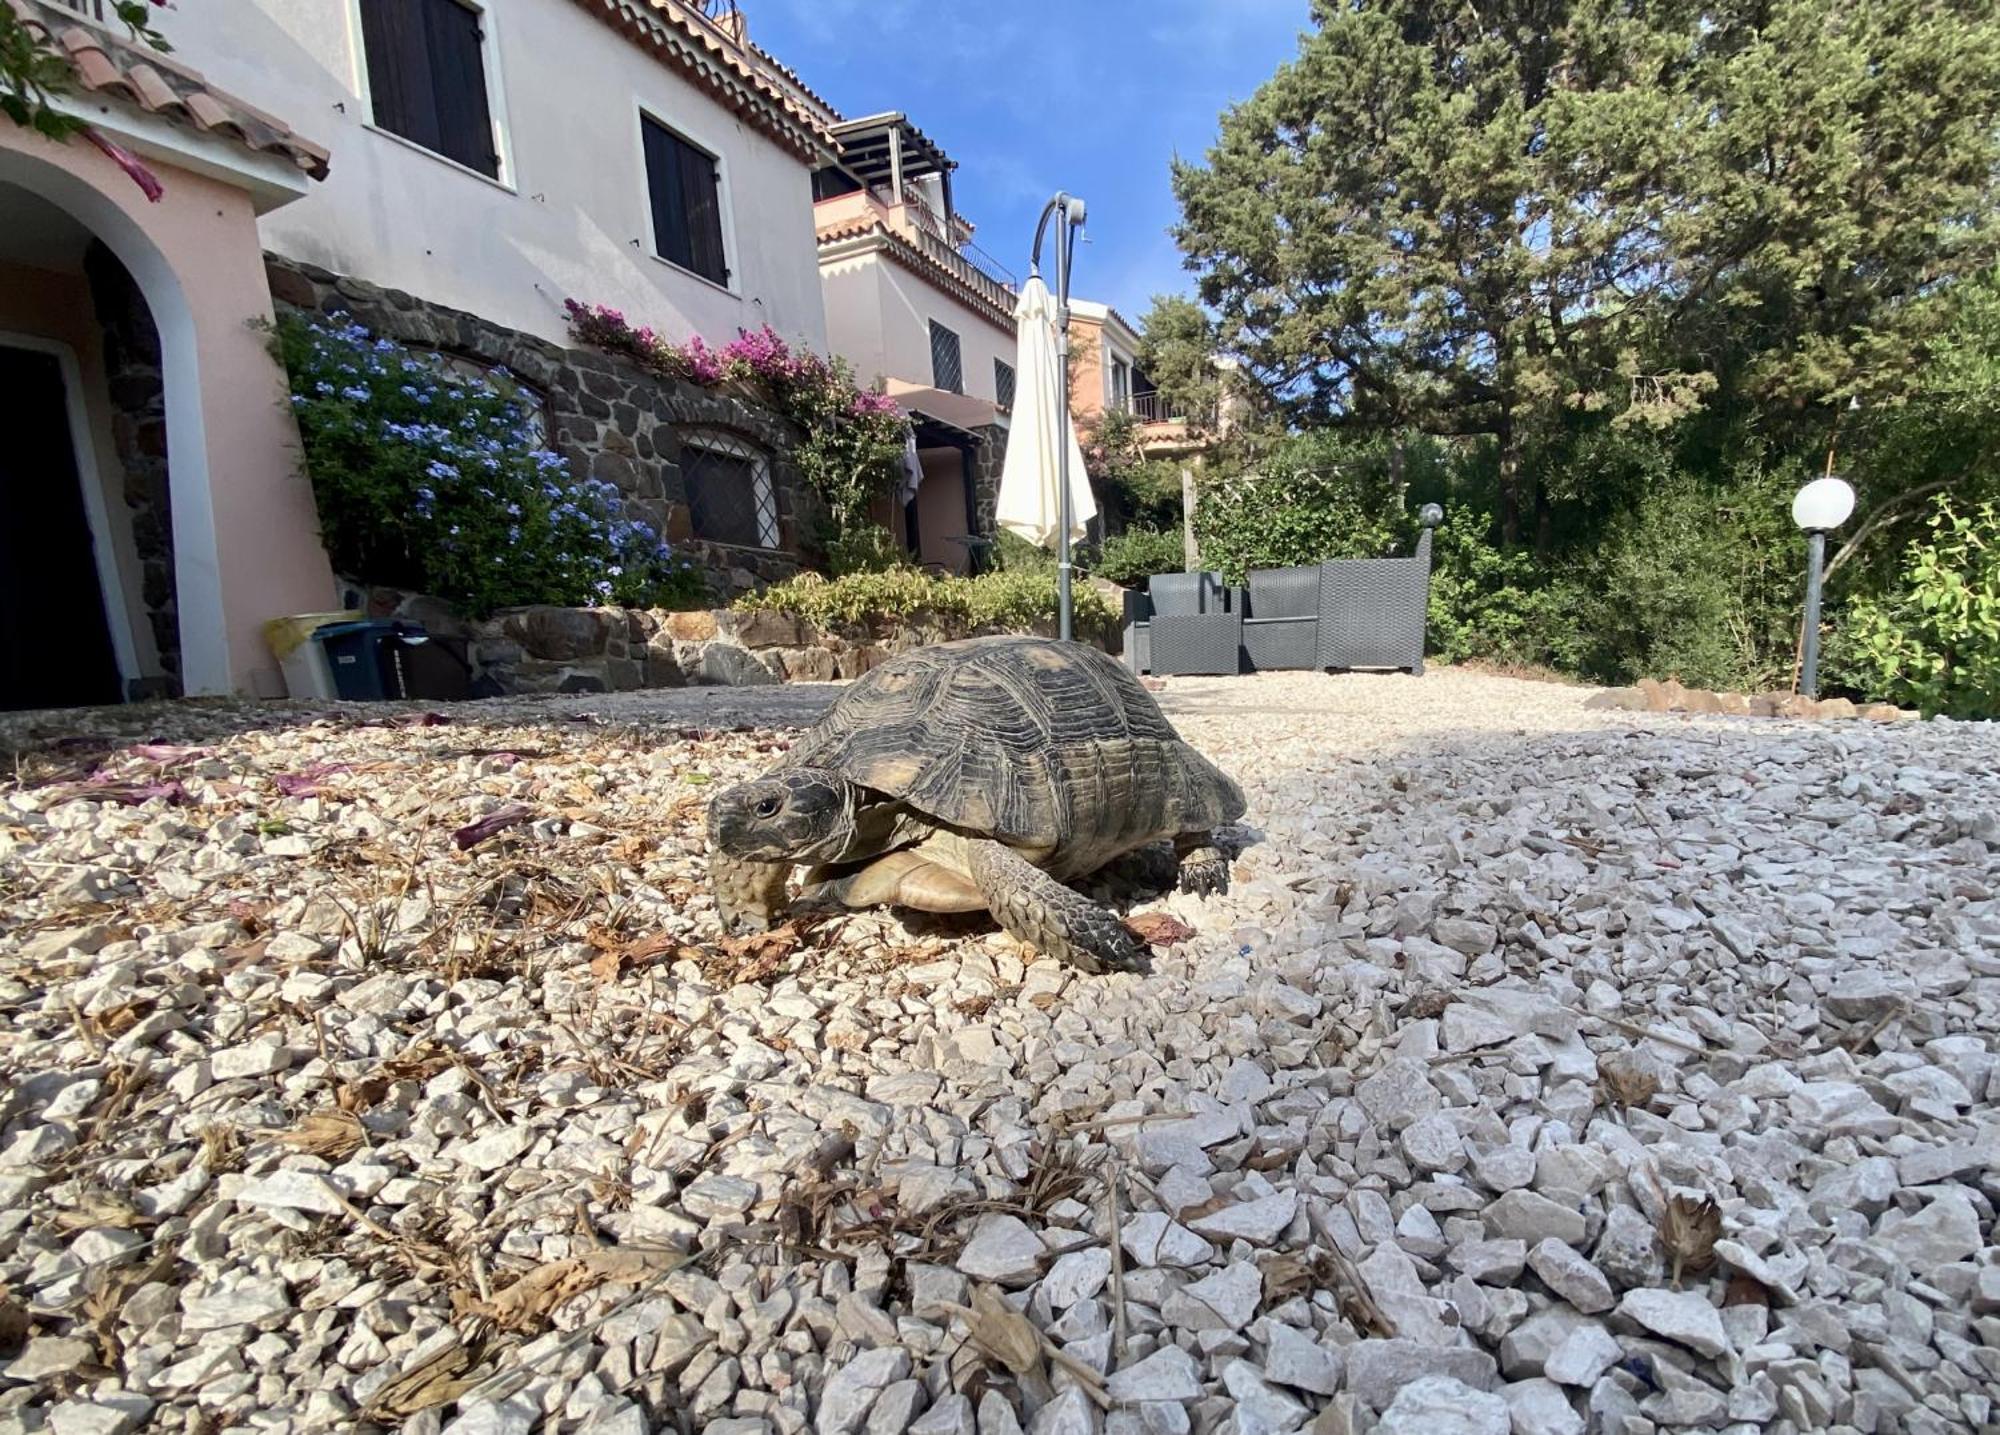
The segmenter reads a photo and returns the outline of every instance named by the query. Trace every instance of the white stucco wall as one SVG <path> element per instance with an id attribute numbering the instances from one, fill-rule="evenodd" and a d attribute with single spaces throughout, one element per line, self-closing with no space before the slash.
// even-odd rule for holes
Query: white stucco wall
<path id="1" fill-rule="evenodd" d="M 763 323 L 823 351 L 827 336 L 814 243 L 809 167 L 571 0 L 483 0 L 490 104 L 501 134 L 502 175 L 498 184 L 371 126 L 358 10 L 350 0 L 217 0 L 167 11 L 162 27 L 181 52 L 216 84 L 265 109 L 332 151 L 331 175 L 305 198 L 262 220 L 264 243 L 280 254 L 473 312 L 502 325 L 561 340 L 565 296 L 609 305 L 677 340 L 696 333 L 719 342 Z M 731 281 L 728 291 L 654 257 L 639 120 L 642 108 L 722 159 L 724 235 Z"/>
<path id="2" fill-rule="evenodd" d="M 901 379 L 922 386 L 933 386 L 929 323 L 933 319 L 958 333 L 966 395 L 996 402 L 995 358 L 1015 366 L 1015 337 L 1011 327 L 1004 329 L 902 266 L 888 261 L 879 252 L 830 261 L 822 271 L 829 344 L 835 352 L 849 359 L 864 384 L 877 377 Z"/>

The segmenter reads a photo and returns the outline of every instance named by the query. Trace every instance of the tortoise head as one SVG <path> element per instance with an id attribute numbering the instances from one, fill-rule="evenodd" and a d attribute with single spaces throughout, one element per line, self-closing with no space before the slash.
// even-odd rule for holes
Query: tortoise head
<path id="1" fill-rule="evenodd" d="M 847 779 L 829 770 L 802 767 L 773 773 L 722 791 L 710 802 L 707 832 L 712 846 L 731 857 L 764 862 L 809 863 L 839 861 L 855 843 L 861 789 Z"/>

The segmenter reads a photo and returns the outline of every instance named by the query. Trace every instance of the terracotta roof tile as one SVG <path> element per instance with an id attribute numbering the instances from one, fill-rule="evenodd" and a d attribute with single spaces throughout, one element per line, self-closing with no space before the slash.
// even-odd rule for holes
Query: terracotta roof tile
<path id="1" fill-rule="evenodd" d="M 326 178 L 330 152 L 241 100 L 206 83 L 200 72 L 113 31 L 77 24 L 74 12 L 43 0 L 1 0 L 36 37 L 51 41 L 67 58 L 80 88 L 93 94 L 118 99 L 159 118 L 227 137 L 256 152 L 281 156 L 315 179 Z"/>
<path id="2" fill-rule="evenodd" d="M 692 12 L 682 0 L 575 0 L 693 81 L 738 117 L 809 162 L 838 150 L 829 128 L 831 121 L 747 59 L 743 48 L 704 17 Z M 801 83 L 797 88 L 805 95 L 812 95 Z"/>

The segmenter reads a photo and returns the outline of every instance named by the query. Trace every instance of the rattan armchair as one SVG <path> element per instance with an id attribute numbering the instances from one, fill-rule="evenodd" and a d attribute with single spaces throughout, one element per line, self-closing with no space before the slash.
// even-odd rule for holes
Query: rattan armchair
<path id="1" fill-rule="evenodd" d="M 1317 666 L 1326 669 L 1371 668 L 1404 669 L 1419 676 L 1423 670 L 1433 527 L 1442 520 L 1442 509 L 1427 504 L 1420 514 L 1423 529 L 1414 554 L 1409 558 L 1328 560 L 1319 565 L 1319 620 L 1317 630 Z"/>

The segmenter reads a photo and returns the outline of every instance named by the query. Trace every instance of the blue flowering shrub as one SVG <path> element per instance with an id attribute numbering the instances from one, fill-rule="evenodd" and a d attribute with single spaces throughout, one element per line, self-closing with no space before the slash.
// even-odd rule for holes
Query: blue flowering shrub
<path id="1" fill-rule="evenodd" d="M 287 373 L 325 544 L 337 570 L 364 580 L 432 594 L 480 617 L 502 607 L 530 604 L 684 607 L 706 605 L 708 588 L 700 568 L 671 549 L 654 528 L 629 516 L 614 484 L 572 477 L 564 458 L 536 444 L 525 424 L 526 416 L 503 372 L 490 379 L 447 372 L 357 324 L 287 315 L 276 322 L 276 346 Z"/>

